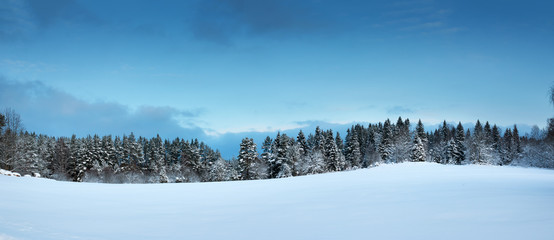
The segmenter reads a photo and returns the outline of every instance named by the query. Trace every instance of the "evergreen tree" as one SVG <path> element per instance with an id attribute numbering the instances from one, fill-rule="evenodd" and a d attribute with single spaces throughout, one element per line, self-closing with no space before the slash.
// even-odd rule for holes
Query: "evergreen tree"
<path id="1" fill-rule="evenodd" d="M 501 139 L 500 132 L 499 128 L 495 125 L 494 125 L 491 132 L 492 132 L 492 140 L 493 148 L 497 150 L 498 151 L 500 151 L 501 142 L 500 144 Z"/>
<path id="2" fill-rule="evenodd" d="M 333 133 L 330 129 L 326 134 L 325 149 L 325 161 L 327 166 L 327 170 L 330 171 L 340 171 L 343 169 L 344 165 L 344 158 L 341 153 L 336 144 Z"/>
<path id="3" fill-rule="evenodd" d="M 342 152 L 344 151 L 344 143 L 339 133 L 337 131 L 335 140 L 337 148 L 340 152 Z"/>
<path id="4" fill-rule="evenodd" d="M 512 131 L 508 127 L 505 131 L 503 139 L 503 144 L 502 155 L 503 155 L 502 159 L 502 163 L 503 165 L 507 165 L 511 163 L 514 157 L 513 156 L 513 152 L 514 147 Z"/>
<path id="5" fill-rule="evenodd" d="M 491 144 L 492 142 L 492 130 L 488 121 L 487 121 L 484 126 L 483 131 L 483 137 L 486 144 Z"/>
<path id="6" fill-rule="evenodd" d="M 514 128 L 512 132 L 512 135 L 514 147 L 514 153 L 516 156 L 522 153 L 521 142 L 521 141 L 518 130 L 516 125 L 514 125 Z"/>
<path id="7" fill-rule="evenodd" d="M 426 159 L 426 153 L 423 142 L 417 133 L 414 138 L 414 143 L 412 149 L 411 156 L 411 160 L 415 162 L 424 162 Z"/>
<path id="8" fill-rule="evenodd" d="M 380 139 L 378 131 L 378 127 L 370 124 L 368 128 L 367 136 L 366 141 L 364 144 L 366 145 L 365 150 L 366 151 L 361 153 L 363 153 L 362 162 L 362 167 L 368 167 L 374 165 L 378 163 L 380 156 L 379 158 L 378 146 L 380 142 Z M 359 150 L 362 150 L 361 146 Z"/>
<path id="9" fill-rule="evenodd" d="M 232 180 L 231 172 L 230 170 L 230 166 L 224 159 L 220 158 L 219 158 L 211 165 L 208 176 L 208 181 L 228 181 Z"/>
<path id="10" fill-rule="evenodd" d="M 361 167 L 361 155 L 359 142 L 357 138 L 357 134 L 352 134 L 351 130 L 347 130 L 346 142 L 345 155 L 346 161 L 353 169 Z"/>
<path id="11" fill-rule="evenodd" d="M 301 153 L 301 154 L 305 156 L 306 155 L 309 153 L 309 149 L 304 133 L 300 130 L 297 137 L 297 142 L 299 145 L 299 150 Z"/>
<path id="12" fill-rule="evenodd" d="M 63 138 L 59 138 L 56 142 L 54 152 L 54 156 L 52 161 L 49 166 L 53 175 L 55 179 L 66 180 L 67 176 L 67 172 L 70 156 L 69 146 L 65 142 L 67 141 Z"/>
<path id="13" fill-rule="evenodd" d="M 381 137 L 381 141 L 379 147 L 379 151 L 381 158 L 382 161 L 387 163 L 390 162 L 391 156 L 393 152 L 392 133 L 392 127 L 388 118 L 384 123 L 383 128 L 383 132 Z"/>
<path id="14" fill-rule="evenodd" d="M 479 120 L 478 119 L 474 128 L 474 136 L 479 139 L 481 139 L 483 134 L 483 128 Z"/>
<path id="15" fill-rule="evenodd" d="M 267 164 L 269 164 L 270 160 L 271 162 L 273 157 L 272 151 L 272 147 L 273 141 L 269 136 L 267 136 L 263 143 L 262 147 L 262 152 L 261 157 L 263 162 Z"/>
<path id="16" fill-rule="evenodd" d="M 460 165 L 465 159 L 465 151 L 466 149 L 464 143 L 465 145 L 465 133 L 462 125 L 460 121 L 456 129 L 455 140 L 455 145 L 456 143 L 454 154 L 455 164 Z"/>
<path id="17" fill-rule="evenodd" d="M 428 142 L 427 135 L 424 129 L 424 125 L 422 124 L 421 120 L 419 120 L 416 126 L 416 134 L 418 137 L 422 142 L 425 149 L 427 149 L 427 146 L 426 146 Z"/>
<path id="18" fill-rule="evenodd" d="M 150 157 L 148 165 L 153 174 L 158 175 L 158 183 L 165 183 L 169 182 L 166 170 L 166 154 L 164 146 L 161 138 L 158 134 L 157 137 L 150 140 Z"/>
<path id="19" fill-rule="evenodd" d="M 445 157 L 443 161 L 441 162 L 444 164 L 449 164 L 456 163 L 457 147 L 457 145 L 453 137 L 447 143 L 444 150 L 445 154 L 444 155 Z"/>
<path id="20" fill-rule="evenodd" d="M 259 160 L 258 155 L 256 148 L 256 144 L 254 142 L 252 138 L 246 138 L 241 141 L 240 149 L 238 159 L 239 177 L 241 180 L 245 180 L 260 179 L 264 178 L 265 167 L 261 165 L 261 161 Z"/>

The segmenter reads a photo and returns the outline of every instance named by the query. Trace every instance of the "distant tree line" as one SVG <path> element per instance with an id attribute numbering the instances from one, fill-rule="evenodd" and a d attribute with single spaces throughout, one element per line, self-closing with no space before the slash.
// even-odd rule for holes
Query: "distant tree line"
<path id="1" fill-rule="evenodd" d="M 238 157 L 225 161 L 218 151 L 195 139 L 187 140 L 177 138 L 171 141 L 163 139 L 159 136 L 149 139 L 131 134 L 122 136 L 88 136 L 83 138 L 51 137 L 24 131 L 19 115 L 9 108 L 0 117 L 0 168 L 26 174 L 32 174 L 60 180 L 117 183 L 156 183 L 245 180 L 279 178 L 348 170 L 371 167 L 384 163 L 419 162 L 434 162 L 444 164 L 476 164 L 513 165 L 554 168 L 554 119 L 549 119 L 547 129 L 542 130 L 535 126 L 530 134 L 521 137 L 516 126 L 502 130 L 487 122 L 483 124 L 478 120 L 472 129 L 465 129 L 460 122 L 455 127 L 444 121 L 438 129 L 427 132 L 420 120 L 412 129 L 410 121 L 399 117 L 395 124 L 388 119 L 384 122 L 365 126 L 357 124 L 348 129 L 344 139 L 337 133 L 317 127 L 314 132 L 307 135 L 301 130 L 295 138 L 279 133 L 273 138 L 268 136 L 264 141 L 259 154 L 253 139 L 245 138 L 241 141 Z"/>

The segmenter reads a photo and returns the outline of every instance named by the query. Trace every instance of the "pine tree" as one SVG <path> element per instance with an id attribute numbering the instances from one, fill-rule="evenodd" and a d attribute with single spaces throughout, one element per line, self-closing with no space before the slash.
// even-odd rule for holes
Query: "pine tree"
<path id="1" fill-rule="evenodd" d="M 422 142 L 425 149 L 427 149 L 427 146 L 426 146 L 428 143 L 427 135 L 424 129 L 424 125 L 422 124 L 421 120 L 419 120 L 416 127 L 416 134 L 418 137 Z"/>
<path id="2" fill-rule="evenodd" d="M 514 125 L 514 128 L 512 132 L 512 136 L 514 145 L 514 153 L 517 157 L 518 156 L 522 153 L 521 142 L 521 141 L 518 130 L 516 125 Z"/>
<path id="3" fill-rule="evenodd" d="M 392 135 L 392 127 L 388 118 L 384 123 L 383 127 L 383 131 L 380 144 L 379 147 L 379 151 L 382 161 L 387 163 L 390 161 L 393 150 Z"/>
<path id="4" fill-rule="evenodd" d="M 241 141 L 240 149 L 238 159 L 239 175 L 240 173 L 239 179 L 244 180 L 260 179 L 264 178 L 265 167 L 261 165 L 261 161 L 259 160 L 258 155 L 256 148 L 256 144 L 254 142 L 252 138 L 246 138 Z"/>
<path id="5" fill-rule="evenodd" d="M 337 148 L 340 152 L 342 152 L 344 151 L 344 143 L 339 133 L 337 131 L 335 140 Z"/>
<path id="6" fill-rule="evenodd" d="M 165 183 L 169 182 L 166 170 L 166 154 L 164 146 L 161 138 L 158 134 L 157 137 L 151 139 L 149 144 L 150 146 L 149 152 L 150 157 L 148 165 L 150 170 L 154 174 L 158 175 L 158 183 Z"/>
<path id="7" fill-rule="evenodd" d="M 478 119 L 474 128 L 474 136 L 479 139 L 481 139 L 483 135 L 483 128 L 479 120 Z"/>
<path id="8" fill-rule="evenodd" d="M 300 130 L 297 137 L 297 142 L 299 145 L 299 150 L 302 155 L 305 156 L 308 154 L 310 149 L 309 149 L 304 133 Z"/>
<path id="9" fill-rule="evenodd" d="M 284 134 L 279 133 L 275 139 L 272 144 L 273 156 L 269 162 L 269 178 L 279 178 L 288 177 L 292 176 L 292 166 L 293 164 L 290 159 L 288 155 L 289 147 L 290 142 L 288 137 Z"/>
<path id="10" fill-rule="evenodd" d="M 333 133 L 330 129 L 326 134 L 325 149 L 325 161 L 327 166 L 327 170 L 330 171 L 340 171 L 342 170 L 344 166 L 344 162 L 343 157 L 341 153 L 336 144 Z"/>
<path id="11" fill-rule="evenodd" d="M 232 180 L 232 178 L 229 165 L 224 159 L 220 158 L 219 158 L 211 165 L 208 176 L 208 181 L 227 181 Z"/>
<path id="12" fill-rule="evenodd" d="M 263 162 L 269 165 L 270 161 L 272 161 L 273 158 L 272 149 L 273 140 L 268 136 L 267 136 L 263 143 L 262 148 L 261 146 L 262 150 L 261 158 Z"/>
<path id="13" fill-rule="evenodd" d="M 426 153 L 423 142 L 417 133 L 414 138 L 414 141 L 411 154 L 411 160 L 415 162 L 424 162 L 426 159 Z"/>
<path id="14" fill-rule="evenodd" d="M 457 149 L 457 145 L 453 137 L 447 143 L 445 147 L 444 153 L 445 159 L 441 162 L 444 164 L 451 164 L 456 162 Z"/>
<path id="15" fill-rule="evenodd" d="M 455 138 L 455 143 L 456 145 L 454 154 L 455 164 L 460 165 L 465 159 L 465 151 L 466 149 L 464 143 L 465 145 L 465 133 L 462 125 L 460 121 L 456 129 Z"/>
<path id="16" fill-rule="evenodd" d="M 492 144 L 492 130 L 488 121 L 487 121 L 484 126 L 483 131 L 483 137 L 485 141 L 486 144 Z"/>
<path id="17" fill-rule="evenodd" d="M 346 142 L 345 155 L 346 161 L 351 167 L 355 169 L 361 167 L 361 155 L 359 142 L 357 136 L 357 134 L 352 134 L 351 130 L 347 130 Z"/>
<path id="18" fill-rule="evenodd" d="M 500 143 L 501 139 L 500 132 L 499 128 L 495 125 L 494 125 L 491 132 L 492 132 L 492 140 L 493 148 L 497 150 L 498 151 L 500 151 L 500 147 L 501 145 Z"/>
<path id="19" fill-rule="evenodd" d="M 65 142 L 67 141 L 63 138 L 59 138 L 56 142 L 54 149 L 54 155 L 53 160 L 50 164 L 49 167 L 55 179 L 65 180 L 68 176 L 67 175 L 68 164 L 69 166 L 70 153 L 68 145 Z"/>
<path id="20" fill-rule="evenodd" d="M 513 152 L 514 146 L 513 137 L 511 129 L 507 128 L 504 133 L 503 142 L 502 147 L 503 145 L 502 153 L 503 157 L 502 158 L 502 163 L 503 165 L 507 165 L 511 163 L 514 158 L 513 156 Z"/>
<path id="21" fill-rule="evenodd" d="M 363 153 L 362 162 L 362 167 L 367 167 L 372 166 L 378 163 L 379 159 L 378 144 L 379 146 L 380 139 L 379 141 L 378 127 L 370 124 L 368 128 L 366 142 L 362 143 L 366 145 L 365 150 L 366 151 L 361 153 Z M 361 147 L 360 150 L 362 149 Z"/>

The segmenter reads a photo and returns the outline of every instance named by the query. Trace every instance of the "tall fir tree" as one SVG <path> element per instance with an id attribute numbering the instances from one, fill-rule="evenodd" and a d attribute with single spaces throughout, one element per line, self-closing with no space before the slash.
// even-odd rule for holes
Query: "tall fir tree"
<path id="1" fill-rule="evenodd" d="M 426 159 L 426 153 L 423 142 L 417 133 L 414 138 L 414 140 L 411 155 L 411 160 L 415 162 L 424 162 Z"/>
<path id="2" fill-rule="evenodd" d="M 465 159 L 465 153 L 466 149 L 465 144 L 465 134 L 463 126 L 462 125 L 460 121 L 456 128 L 455 139 L 456 149 L 454 155 L 455 153 L 454 159 L 455 157 L 455 164 L 460 165 Z"/>
<path id="3" fill-rule="evenodd" d="M 383 162 L 387 163 L 391 160 L 391 156 L 393 152 L 393 142 L 392 127 L 388 118 L 384 123 L 383 127 L 380 145 L 379 146 L 379 151 L 381 158 Z"/>
<path id="4" fill-rule="evenodd" d="M 254 143 L 253 139 L 249 138 L 244 138 L 241 143 L 238 158 L 239 176 L 241 180 L 247 180 L 260 179 L 264 178 L 264 176 L 266 169 L 261 165 L 261 161 L 259 160 L 258 155 L 256 148 L 256 144 Z"/>

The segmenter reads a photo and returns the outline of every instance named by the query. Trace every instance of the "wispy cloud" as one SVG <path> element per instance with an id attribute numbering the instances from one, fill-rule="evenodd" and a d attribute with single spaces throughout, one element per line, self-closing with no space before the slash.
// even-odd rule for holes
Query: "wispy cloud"
<path id="1" fill-rule="evenodd" d="M 387 110 L 388 115 L 389 114 L 405 114 L 412 113 L 415 111 L 407 107 L 403 106 L 394 106 L 389 108 Z"/>
<path id="2" fill-rule="evenodd" d="M 102 23 L 100 19 L 83 7 L 76 0 L 54 0 L 50 1 L 34 0 L 5 0 L 0 5 L 0 40 L 9 41 L 16 39 L 26 38 L 30 35 L 38 31 L 44 30 L 58 23 L 71 24 L 97 24 Z"/>
<path id="3" fill-rule="evenodd" d="M 396 3 L 390 5 L 387 12 L 386 10 L 382 15 L 382 22 L 376 25 L 380 27 L 386 27 L 390 29 L 395 29 L 402 32 L 425 33 L 454 33 L 460 30 L 462 28 L 455 26 L 451 26 L 449 23 L 449 17 L 452 13 L 451 9 L 440 8 L 434 1 L 407 1 L 400 4 Z"/>
<path id="4" fill-rule="evenodd" d="M 189 26 L 194 36 L 199 39 L 204 40 L 227 44 L 235 37 L 243 35 L 277 35 L 281 36 L 291 34 L 300 35 L 311 34 L 319 31 L 325 28 L 330 22 L 328 17 L 323 17 L 317 13 L 321 10 L 318 4 L 311 4 L 307 1 L 271 0 L 266 1 L 248 0 L 213 0 L 211 1 L 201 1 L 196 7 L 196 11 L 193 17 L 189 23 Z"/>
<path id="5" fill-rule="evenodd" d="M 121 104 L 110 102 L 87 102 L 77 98 L 65 92 L 54 89 L 38 81 L 26 82 L 9 81 L 4 78 L 0 78 L 0 108 L 11 107 L 21 114 L 23 121 L 28 130 L 47 134 L 67 136 L 73 134 L 83 135 L 94 134 L 114 134 L 119 135 L 134 132 L 139 135 L 147 136 L 154 136 L 158 133 L 166 137 L 187 137 L 192 136 L 201 138 L 205 135 L 204 130 L 193 123 L 203 111 L 197 109 L 189 110 L 183 110 L 165 106 L 143 106 L 133 109 Z"/>
<path id="6" fill-rule="evenodd" d="M 4 68 L 5 69 L 11 72 L 17 73 L 32 72 L 38 73 L 63 71 L 67 69 L 64 65 L 60 65 L 52 64 L 41 62 L 33 62 L 15 59 L 0 59 L 0 69 Z"/>

